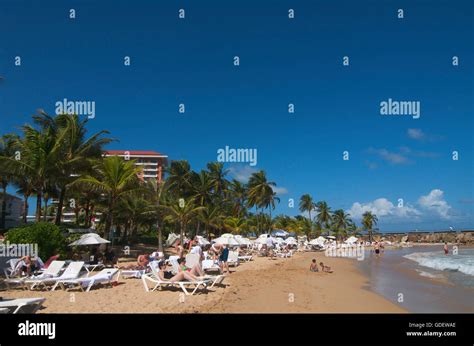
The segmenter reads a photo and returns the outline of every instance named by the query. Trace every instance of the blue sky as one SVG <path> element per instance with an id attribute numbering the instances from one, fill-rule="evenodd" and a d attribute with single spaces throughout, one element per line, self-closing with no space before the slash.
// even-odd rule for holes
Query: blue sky
<path id="1" fill-rule="evenodd" d="M 357 221 L 364 210 L 371 210 L 379 216 L 379 226 L 384 231 L 473 227 L 473 135 L 474 88 L 473 47 L 473 4 L 469 1 L 243 1 L 232 2 L 212 1 L 50 1 L 46 7 L 42 2 L 1 0 L 0 5 L 0 74 L 6 78 L 0 85 L 0 133 L 16 131 L 39 107 L 54 115 L 56 102 L 64 98 L 77 101 L 96 101 L 96 117 L 90 120 L 90 132 L 106 129 L 121 142 L 112 144 L 109 149 L 155 150 L 169 155 L 170 159 L 188 159 L 195 170 L 203 168 L 207 162 L 216 160 L 217 150 L 226 147 L 258 149 L 258 166 L 227 164 L 232 176 L 244 179 L 255 170 L 263 169 L 278 186 L 281 200 L 276 212 L 297 215 L 297 208 L 288 208 L 288 200 L 309 192 L 317 200 L 326 200 L 333 209 L 347 209 Z M 380 102 L 390 99 L 402 101 L 420 101 L 422 117 L 380 115 Z M 177 18 L 181 7 L 187 12 L 185 20 Z M 131 56 L 131 66 L 123 66 L 124 56 Z M 350 66 L 342 66 L 342 56 L 349 56 Z M 295 114 L 288 114 L 288 103 L 295 104 Z M 233 56 L 240 56 L 240 66 L 233 66 Z M 452 56 L 459 56 L 459 66 L 452 66 Z M 178 113 L 179 103 L 185 103 L 186 113 Z M 76 9 L 76 19 L 69 19 L 70 8 Z M 289 8 L 295 9 L 295 19 L 288 19 Z M 459 161 L 452 161 L 453 150 L 459 151 Z M 16 55 L 22 58 L 21 66 L 13 65 Z M 398 19 L 396 11 L 404 9 L 404 19 Z M 349 161 L 342 160 L 345 149 L 349 152 Z M 398 198 L 403 198 L 403 207 L 398 207 Z"/>

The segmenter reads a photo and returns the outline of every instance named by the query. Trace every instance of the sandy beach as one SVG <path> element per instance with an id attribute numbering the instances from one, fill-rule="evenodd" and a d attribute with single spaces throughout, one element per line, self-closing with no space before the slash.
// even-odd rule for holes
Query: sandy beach
<path id="1" fill-rule="evenodd" d="M 367 289 L 368 280 L 357 268 L 354 260 L 339 258 L 325 258 L 323 253 L 307 252 L 295 254 L 292 258 L 271 260 L 265 257 L 256 257 L 253 261 L 244 263 L 235 268 L 230 268 L 233 272 L 224 279 L 223 286 L 210 289 L 191 296 L 184 296 L 180 290 L 167 288 L 161 291 L 145 292 L 141 279 L 121 279 L 115 287 L 101 287 L 86 293 L 77 290 L 52 292 L 44 291 L 9 290 L 0 293 L 3 298 L 37 297 L 46 297 L 44 308 L 37 313 L 224 313 L 399 313 L 407 311 L 377 294 Z M 308 271 L 312 257 L 322 261 L 333 268 L 334 273 L 315 273 Z"/>

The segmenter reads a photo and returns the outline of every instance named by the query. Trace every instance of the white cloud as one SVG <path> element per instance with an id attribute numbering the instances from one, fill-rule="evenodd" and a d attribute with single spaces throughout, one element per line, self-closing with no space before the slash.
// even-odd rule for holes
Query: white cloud
<path id="1" fill-rule="evenodd" d="M 248 165 L 233 165 L 229 167 L 229 174 L 234 178 L 239 181 L 243 183 L 247 183 L 249 179 L 252 174 L 257 172 L 258 170 L 255 168 L 251 167 Z"/>
<path id="2" fill-rule="evenodd" d="M 380 158 L 393 164 L 406 164 L 410 162 L 407 157 L 399 153 L 391 152 L 386 149 L 381 149 L 369 148 L 368 152 L 372 154 L 377 154 Z"/>
<path id="3" fill-rule="evenodd" d="M 426 138 L 426 136 L 424 132 L 420 129 L 415 129 L 411 128 L 407 130 L 407 133 L 410 138 L 417 140 L 422 140 Z"/>
<path id="4" fill-rule="evenodd" d="M 444 192 L 439 189 L 433 189 L 429 194 L 425 196 L 421 196 L 418 201 L 421 207 L 427 210 L 435 213 L 444 219 L 450 219 L 451 217 L 450 215 L 451 207 L 444 198 Z"/>
<path id="5" fill-rule="evenodd" d="M 272 187 L 273 191 L 278 195 L 283 195 L 288 193 L 288 190 L 284 187 L 280 187 L 276 186 L 278 187 Z"/>
<path id="6" fill-rule="evenodd" d="M 378 218 L 415 218 L 420 216 L 422 213 L 412 206 L 408 204 L 404 204 L 403 206 L 394 205 L 392 202 L 385 198 L 380 198 L 371 202 L 365 203 L 361 203 L 357 202 L 353 203 L 352 207 L 347 211 L 353 218 L 357 219 L 361 219 L 363 214 L 368 211 L 369 211 L 378 216 Z"/>

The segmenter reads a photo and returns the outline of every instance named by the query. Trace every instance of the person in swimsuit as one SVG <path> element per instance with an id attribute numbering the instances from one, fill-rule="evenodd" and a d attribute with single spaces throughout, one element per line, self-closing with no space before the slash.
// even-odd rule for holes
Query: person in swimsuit
<path id="1" fill-rule="evenodd" d="M 229 269 L 228 261 L 229 249 L 226 247 L 228 246 L 224 246 L 221 253 L 219 257 L 219 265 L 221 269 L 221 272 L 223 272 L 225 266 L 227 273 L 231 273 Z"/>
<path id="2" fill-rule="evenodd" d="M 326 266 L 322 263 L 324 262 L 320 262 L 320 266 L 321 266 L 323 272 L 332 273 L 333 273 L 332 269 L 330 268 L 332 267 Z"/>
<path id="3" fill-rule="evenodd" d="M 158 263 L 158 267 L 159 269 L 158 274 L 159 278 L 163 281 L 169 281 L 173 282 L 182 281 L 196 281 L 197 279 L 195 276 L 190 273 L 185 271 L 181 271 L 175 275 L 170 271 L 166 271 L 166 264 L 163 260 Z"/>
<path id="4" fill-rule="evenodd" d="M 318 266 L 316 260 L 317 259 L 313 259 L 311 264 L 310 265 L 310 271 L 313 272 L 319 272 Z"/>
<path id="5" fill-rule="evenodd" d="M 179 271 L 183 271 L 188 272 L 195 276 L 203 276 L 205 275 L 199 263 L 197 263 L 191 268 L 187 267 L 185 258 L 179 258 L 177 261 L 179 265 Z"/>
<path id="6" fill-rule="evenodd" d="M 447 242 L 445 242 L 444 245 L 444 254 L 447 255 L 449 254 L 449 250 Z"/>
<path id="7" fill-rule="evenodd" d="M 149 255 L 139 255 L 137 259 L 137 264 L 140 269 L 146 269 L 150 261 Z"/>
<path id="8" fill-rule="evenodd" d="M 380 247 L 378 242 L 375 242 L 375 243 L 374 247 L 376 256 L 379 257 L 380 251 Z"/>

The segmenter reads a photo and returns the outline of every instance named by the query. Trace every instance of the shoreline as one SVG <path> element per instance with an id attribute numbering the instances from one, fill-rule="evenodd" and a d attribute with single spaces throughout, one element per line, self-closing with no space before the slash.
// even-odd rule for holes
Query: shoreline
<path id="1" fill-rule="evenodd" d="M 324 253 L 313 252 L 295 253 L 292 258 L 271 260 L 265 257 L 256 257 L 253 261 L 244 263 L 235 268 L 231 267 L 232 273 L 226 277 L 223 283 L 225 287 L 215 287 L 206 293 L 199 293 L 193 296 L 183 296 L 180 290 L 167 289 L 155 292 L 146 292 L 140 279 L 121 279 L 116 287 L 102 287 L 86 293 L 78 291 L 28 291 L 16 290 L 4 291 L 0 293 L 5 298 L 46 297 L 44 308 L 37 313 L 404 313 L 408 311 L 366 287 L 370 287 L 369 277 L 364 276 L 352 259 L 324 257 Z M 322 261 L 333 268 L 334 273 L 313 273 L 308 270 L 312 258 L 316 258 L 318 262 Z"/>
<path id="2" fill-rule="evenodd" d="M 426 246 L 416 246 L 409 248 L 387 250 L 380 258 L 376 258 L 372 252 L 366 252 L 367 261 L 363 261 L 356 266 L 364 275 L 368 276 L 371 283 L 370 289 L 378 294 L 391 301 L 397 301 L 401 294 L 402 301 L 398 304 L 411 313 L 465 313 L 474 312 L 474 306 L 472 302 L 473 286 L 467 282 L 458 280 L 473 280 L 464 274 L 456 271 L 438 270 L 420 265 L 416 262 L 403 256 L 411 254 L 436 251 L 442 254 L 442 245 L 433 246 L 430 244 Z M 471 250 L 473 246 L 464 246 L 461 248 Z"/>

